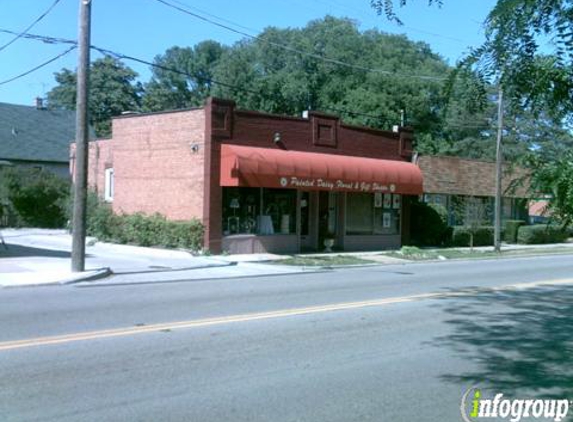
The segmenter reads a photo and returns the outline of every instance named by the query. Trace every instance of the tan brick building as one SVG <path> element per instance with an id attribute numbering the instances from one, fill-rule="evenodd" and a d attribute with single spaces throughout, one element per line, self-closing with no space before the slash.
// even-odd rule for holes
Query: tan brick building
<path id="1" fill-rule="evenodd" d="M 493 206 L 495 195 L 495 184 L 496 166 L 494 162 L 464 159 L 459 157 L 439 156 L 421 156 L 416 160 L 424 176 L 423 188 L 425 202 L 443 205 L 448 211 L 450 224 L 457 224 L 454 208 L 456 200 L 470 196 L 480 198 L 489 208 L 489 218 L 493 220 Z M 521 168 L 505 164 L 502 175 L 502 218 L 528 220 L 527 202 L 529 185 L 527 171 Z"/>

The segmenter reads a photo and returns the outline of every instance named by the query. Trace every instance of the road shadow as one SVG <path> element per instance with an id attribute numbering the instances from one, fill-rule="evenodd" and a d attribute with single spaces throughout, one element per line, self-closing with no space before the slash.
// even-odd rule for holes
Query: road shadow
<path id="1" fill-rule="evenodd" d="M 459 385 L 488 387 L 515 397 L 525 393 L 534 394 L 536 398 L 553 397 L 573 397 L 573 286 L 554 286 L 535 289 L 499 291 L 481 290 L 478 294 L 440 299 L 439 305 L 446 313 L 450 334 L 432 340 L 434 346 L 451 348 L 460 357 L 471 362 L 474 369 L 462 374 L 443 374 L 442 379 Z"/>
<path id="2" fill-rule="evenodd" d="M 53 250 L 49 249 L 37 248 L 6 243 L 6 248 L 0 244 L 0 259 L 3 258 L 44 257 L 51 258 L 67 258 L 71 257 L 71 253 L 66 251 Z"/>

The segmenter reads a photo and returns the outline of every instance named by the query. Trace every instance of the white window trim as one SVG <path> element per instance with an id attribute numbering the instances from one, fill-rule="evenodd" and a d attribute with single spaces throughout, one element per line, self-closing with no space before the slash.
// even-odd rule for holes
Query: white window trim
<path id="1" fill-rule="evenodd" d="M 107 202 L 111 202 L 113 201 L 114 191 L 114 169 L 112 168 L 106 168 L 105 171 L 104 195 L 104 200 Z"/>

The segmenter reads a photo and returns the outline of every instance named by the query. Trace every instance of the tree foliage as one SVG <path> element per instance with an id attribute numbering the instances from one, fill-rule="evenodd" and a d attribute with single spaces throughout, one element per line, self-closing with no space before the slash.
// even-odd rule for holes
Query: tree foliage
<path id="1" fill-rule="evenodd" d="M 493 159 L 495 155 L 495 141 L 497 118 L 497 85 L 492 83 L 484 73 L 470 66 L 453 69 L 425 43 L 409 41 L 405 36 L 391 35 L 376 30 L 360 31 L 353 20 L 328 17 L 307 23 L 306 27 L 282 29 L 270 26 L 255 38 L 244 39 L 229 47 L 207 40 L 192 46 L 174 46 L 155 58 L 151 79 L 143 87 L 135 81 L 136 73 L 115 59 L 100 59 L 92 65 L 92 96 L 89 104 L 92 118 L 100 136 L 109 133 L 109 118 L 124 111 L 141 109 L 145 111 L 161 111 L 202 105 L 209 95 L 232 99 L 242 108 L 298 116 L 305 110 L 312 109 L 339 115 L 348 123 L 389 130 L 404 117 L 406 125 L 412 126 L 416 135 L 416 149 L 423 154 L 455 155 L 470 158 Z M 505 110 L 504 150 L 506 159 L 514 161 L 532 150 L 555 155 L 573 145 L 573 139 L 551 101 L 535 103 L 508 103 Z M 75 108 L 75 73 L 65 68 L 55 75 L 59 85 L 50 92 L 48 97 L 50 105 Z M 386 9 L 392 1 L 384 1 L 384 13 L 395 16 L 394 9 Z M 548 64 L 546 58 L 537 57 L 536 62 L 540 66 Z"/>
<path id="2" fill-rule="evenodd" d="M 474 50 L 460 63 L 461 67 L 477 69 L 485 78 L 497 77 L 515 106 L 528 108 L 534 111 L 543 110 L 558 118 L 570 118 L 573 113 L 573 27 L 573 6 L 570 0 L 498 0 L 484 22 L 486 39 L 484 44 Z M 390 19 L 401 23 L 395 12 L 396 5 L 405 6 L 408 0 L 371 0 L 371 4 L 379 14 L 384 14 Z M 428 4 L 442 4 L 442 0 L 430 0 Z"/>
<path id="3" fill-rule="evenodd" d="M 13 224 L 31 227 L 54 228 L 61 228 L 65 226 L 67 219 L 67 208 L 70 185 L 68 181 L 48 171 L 29 167 L 9 167 L 1 169 L 0 188 L 0 208 L 5 208 L 15 214 Z"/>
<path id="4" fill-rule="evenodd" d="M 109 57 L 104 57 L 93 62 L 90 67 L 89 102 L 88 106 L 90 123 L 95 129 L 96 135 L 100 137 L 109 136 L 111 132 L 111 118 L 120 114 L 125 111 L 132 111 L 139 110 L 140 106 L 141 84 L 136 81 L 138 74 L 117 59 Z M 74 110 L 76 106 L 77 78 L 76 73 L 68 69 L 63 69 L 54 76 L 58 84 L 48 94 L 48 107 Z"/>
<path id="5" fill-rule="evenodd" d="M 534 170 L 532 184 L 539 196 L 543 196 L 548 195 L 548 209 L 549 213 L 553 219 L 564 227 L 573 226 L 573 152 L 569 151 L 564 153 L 559 157 L 553 160 L 548 160 L 538 155 L 531 159 L 530 165 Z"/>
<path id="6" fill-rule="evenodd" d="M 211 94 L 212 86 L 213 72 L 225 50 L 223 46 L 217 42 L 208 40 L 200 43 L 193 47 L 173 47 L 167 50 L 164 54 L 156 56 L 154 62 L 157 67 L 152 67 L 152 77 L 145 87 L 145 93 L 143 97 L 143 108 L 147 111 L 157 111 L 184 108 L 202 105 L 205 98 Z M 179 72 L 170 71 L 166 69 L 174 69 Z"/>
<path id="7" fill-rule="evenodd" d="M 414 43 L 401 36 L 388 35 L 375 30 L 360 32 L 355 23 L 349 20 L 327 17 L 309 23 L 306 27 L 299 29 L 288 29 L 268 28 L 255 40 L 244 41 L 234 46 L 228 55 L 223 58 L 215 73 L 216 77 L 232 85 L 246 88 L 249 92 L 239 93 L 230 88 L 216 86 L 215 91 L 218 95 L 235 97 L 240 106 L 269 112 L 299 115 L 303 110 L 316 109 L 338 114 L 346 109 L 357 114 L 348 113 L 344 117 L 347 122 L 389 129 L 400 122 L 401 110 L 405 110 L 406 114 L 416 116 L 416 128 L 423 132 L 432 132 L 444 105 L 440 78 L 450 70 L 447 64 L 424 43 Z M 294 52 L 286 52 L 276 44 L 308 53 L 304 55 Z M 429 75 L 428 79 L 418 78 L 412 75 Z M 333 61 L 348 63 L 354 66 L 343 66 Z M 330 61 L 318 60 L 316 56 L 327 57 Z"/>

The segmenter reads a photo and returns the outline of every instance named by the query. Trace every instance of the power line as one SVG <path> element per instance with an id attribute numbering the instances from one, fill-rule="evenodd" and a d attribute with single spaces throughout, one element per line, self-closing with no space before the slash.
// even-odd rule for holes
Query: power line
<path id="1" fill-rule="evenodd" d="M 24 37 L 31 28 L 32 28 L 50 13 L 52 10 L 61 0 L 55 0 L 51 6 L 25 29 L 21 32 L 16 34 L 16 36 L 7 43 L 1 46 L 0 47 L 0 51 L 2 51 L 20 38 Z"/>
<path id="2" fill-rule="evenodd" d="M 78 41 L 68 39 L 39 35 L 27 33 L 25 34 L 21 34 L 21 38 L 30 39 L 42 42 L 48 44 L 65 44 L 76 45 Z M 4 29 L 0 29 L 0 33 L 12 34 L 13 35 L 18 35 L 19 33 L 10 30 Z"/>
<path id="3" fill-rule="evenodd" d="M 419 79 L 424 80 L 442 81 L 447 80 L 447 77 L 428 76 L 422 75 L 402 74 L 381 69 L 373 68 L 351 64 L 342 61 L 290 47 L 290 46 L 274 42 L 261 37 L 252 35 L 246 32 L 235 29 L 228 25 L 220 23 L 192 11 L 169 2 L 165 0 L 153 0 L 169 7 L 213 25 L 217 26 L 232 32 L 285 50 L 294 53 L 333 64 L 367 72 L 371 72 L 394 76 Z M 218 20 L 224 20 L 221 18 L 217 17 Z"/>
<path id="4" fill-rule="evenodd" d="M 162 65 L 139 58 L 102 48 L 93 45 L 90 47 L 104 55 L 114 57 L 118 59 L 131 61 L 191 78 L 198 81 L 198 77 L 187 72 L 175 68 Z M 65 44 L 72 45 L 69 51 L 77 46 L 77 41 L 34 34 L 26 34 L 24 37 L 50 44 Z M 379 116 L 353 111 L 338 107 L 333 107 L 325 106 L 320 109 L 343 113 L 352 116 L 357 116 L 366 117 L 378 120 L 385 123 L 390 123 L 390 121 Z M 214 79 L 210 78 L 205 80 L 209 83 L 222 86 L 232 90 L 251 94 L 260 97 L 264 97 L 263 92 L 252 90 Z M 15 32 L 0 28 L 0 32 L 13 34 Z"/>
<path id="5" fill-rule="evenodd" d="M 105 55 L 114 57 L 118 59 L 132 61 L 149 66 L 181 75 L 186 76 L 195 80 L 200 80 L 197 76 L 188 73 L 171 67 L 165 66 L 142 59 L 105 49 L 91 45 L 93 49 Z M 259 97 L 260 98 L 265 97 L 261 91 L 255 91 L 210 78 L 205 79 L 209 83 L 222 86 L 232 90 L 251 94 Z M 388 123 L 389 121 L 379 116 L 351 111 L 346 109 L 326 106 L 327 107 L 321 107 L 322 110 L 328 110 L 351 115 L 373 118 L 383 122 Z"/>
<path id="6" fill-rule="evenodd" d="M 127 60 L 184 76 L 188 77 L 196 81 L 201 79 L 187 72 L 172 67 L 166 66 L 146 60 L 92 45 L 91 48 L 106 56 L 110 56 L 122 60 Z M 25 37 L 46 43 L 53 44 L 65 44 L 72 45 L 69 50 L 41 65 L 23 74 L 4 82 L 0 82 L 0 85 L 7 83 L 26 75 L 56 60 L 62 56 L 68 53 L 76 47 L 77 42 L 73 40 L 52 37 L 33 34 L 26 34 Z M 326 111 L 331 111 L 352 116 L 357 116 L 364 117 L 376 120 L 386 124 L 393 124 L 394 122 L 386 118 L 376 115 L 349 110 L 341 107 L 325 106 L 321 106 L 320 109 Z M 261 90 L 257 91 L 210 78 L 200 78 L 211 84 L 219 85 L 235 92 L 242 92 L 254 95 L 260 98 L 264 98 L 264 94 Z M 450 122 L 449 126 L 472 128 L 487 128 L 487 126 L 477 126 L 462 124 L 451 124 Z M 15 32 L 0 28 L 0 32 L 9 33 Z"/>
<path id="7" fill-rule="evenodd" d="M 237 86 L 210 78 L 199 78 L 196 76 L 178 69 L 162 65 L 142 59 L 105 49 L 97 47 L 92 45 L 91 48 L 105 55 L 114 57 L 120 59 L 132 61 L 181 75 L 186 76 L 195 80 L 198 81 L 202 79 L 210 83 L 219 85 L 236 91 L 240 91 L 261 96 L 260 92 L 238 87 Z"/>
<path id="8" fill-rule="evenodd" d="M 9 79 L 0 82 L 0 86 L 1 86 L 14 81 L 30 74 L 42 68 L 64 56 L 68 54 L 77 47 L 74 45 L 69 48 L 65 51 L 43 63 L 23 73 Z"/>
<path id="9" fill-rule="evenodd" d="M 360 15 L 360 19 L 365 19 L 372 23 L 378 23 L 368 15 L 354 7 L 346 5 L 336 1 L 314 0 L 315 2 L 324 4 L 325 5 L 337 7 L 340 10 L 344 9 Z M 423 34 L 428 35 L 439 38 L 441 38 L 458 43 L 467 45 L 472 43 L 469 41 L 454 37 L 444 35 L 413 27 L 406 25 L 402 25 L 403 28 L 406 29 Z"/>
<path id="10" fill-rule="evenodd" d="M 225 82 L 210 78 L 200 78 L 187 72 L 172 67 L 166 66 L 153 62 L 121 53 L 91 45 L 91 49 L 95 50 L 104 55 L 114 57 L 121 60 L 127 60 L 184 76 L 188 77 L 196 81 L 203 80 L 211 84 L 219 85 L 236 92 L 242 92 L 254 95 L 260 98 L 264 98 L 263 92 L 245 88 Z M 77 41 L 34 34 L 26 34 L 25 37 L 46 43 L 53 44 L 66 44 L 71 45 L 70 49 L 58 56 L 30 71 L 25 73 L 27 74 L 39 68 L 48 64 L 71 51 L 77 46 Z M 371 118 L 387 124 L 393 124 L 390 120 L 377 115 L 370 114 L 354 111 L 339 107 L 324 106 L 319 108 L 326 111 L 331 111 L 352 116 L 357 116 Z M 0 29 L 0 32 L 9 33 L 14 32 L 4 29 Z M 8 83 L 16 77 L 2 83 Z"/>
<path id="11" fill-rule="evenodd" d="M 178 0 L 170 0 L 174 3 L 192 10 L 196 11 L 196 12 L 210 17 L 220 21 L 225 22 L 239 28 L 241 28 L 247 31 L 256 32 L 260 30 L 248 27 L 247 27 L 235 22 L 218 16 L 210 13 L 206 11 L 190 5 Z"/>
<path id="12" fill-rule="evenodd" d="M 391 121 L 380 116 L 365 113 L 352 111 L 343 108 L 327 106 L 323 106 L 325 107 L 320 107 L 320 110 L 324 110 L 333 111 L 339 113 L 346 114 L 350 116 L 357 116 L 370 118 L 378 120 L 385 123 L 389 124 L 396 123 Z"/>

